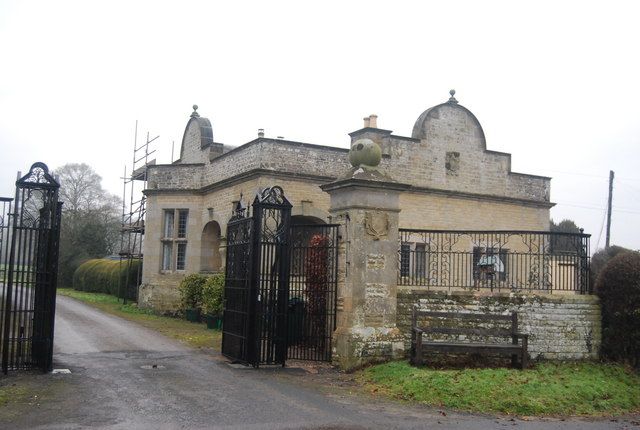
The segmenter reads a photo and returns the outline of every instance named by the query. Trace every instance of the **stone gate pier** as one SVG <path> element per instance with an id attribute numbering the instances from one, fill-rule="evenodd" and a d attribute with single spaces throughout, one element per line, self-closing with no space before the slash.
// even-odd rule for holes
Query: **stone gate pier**
<path id="1" fill-rule="evenodd" d="M 353 166 L 342 178 L 321 187 L 330 197 L 330 212 L 332 221 L 340 225 L 342 238 L 339 250 L 339 267 L 337 309 L 337 323 L 334 335 L 333 363 L 345 370 L 351 370 L 371 362 L 384 361 L 404 356 L 404 337 L 396 326 L 397 300 L 397 257 L 399 218 L 399 194 L 409 186 L 394 181 L 376 167 L 380 160 L 380 148 L 370 139 L 360 139 L 353 144 L 350 158 Z M 366 152 L 360 158 L 354 157 L 357 151 Z"/>

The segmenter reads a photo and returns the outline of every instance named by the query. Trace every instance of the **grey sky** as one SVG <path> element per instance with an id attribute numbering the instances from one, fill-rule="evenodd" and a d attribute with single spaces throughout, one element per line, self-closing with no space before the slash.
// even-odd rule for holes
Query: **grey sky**
<path id="1" fill-rule="evenodd" d="M 258 128 L 264 128 L 267 136 L 344 147 L 349 143 L 348 133 L 362 127 L 362 116 L 377 113 L 379 127 L 409 136 L 415 119 L 427 108 L 447 100 L 449 88 L 456 88 L 456 98 L 476 115 L 484 129 L 489 149 L 511 153 L 513 171 L 552 176 L 553 219 L 571 218 L 593 235 L 592 248 L 597 246 L 606 204 L 608 170 L 616 170 L 612 243 L 640 249 L 640 60 L 638 55 L 640 6 L 633 2 L 510 2 L 376 2 L 304 2 L 12 1 L 0 0 L 0 195 L 10 195 L 17 170 L 26 170 L 33 161 L 43 161 L 53 168 L 69 162 L 86 162 L 97 170 L 109 190 L 120 195 L 123 167 L 131 162 L 135 120 L 139 120 L 139 137 L 160 135 L 157 144 L 159 162 L 170 162 L 172 141 L 176 141 L 176 154 L 193 103 L 212 121 L 215 141 L 237 146 L 254 138 Z"/>

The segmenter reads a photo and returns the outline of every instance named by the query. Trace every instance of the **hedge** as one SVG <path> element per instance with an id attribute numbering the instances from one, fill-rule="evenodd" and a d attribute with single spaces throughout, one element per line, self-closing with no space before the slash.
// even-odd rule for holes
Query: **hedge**
<path id="1" fill-rule="evenodd" d="M 93 259 L 85 262 L 78 267 L 74 273 L 73 278 L 73 288 L 80 291 L 95 292 L 104 293 L 119 296 L 119 290 L 121 283 L 124 287 L 127 279 L 128 261 L 124 261 L 105 259 Z M 127 290 L 127 298 L 135 300 L 137 297 L 137 288 L 139 283 L 138 276 L 138 270 L 141 265 L 141 260 L 132 260 L 129 270 L 129 284 Z"/>
<path id="2" fill-rule="evenodd" d="M 607 358 L 640 367 L 640 252 L 623 252 L 611 258 L 600 274 L 596 287 L 596 291 L 601 300 L 602 312 L 602 353 Z"/>

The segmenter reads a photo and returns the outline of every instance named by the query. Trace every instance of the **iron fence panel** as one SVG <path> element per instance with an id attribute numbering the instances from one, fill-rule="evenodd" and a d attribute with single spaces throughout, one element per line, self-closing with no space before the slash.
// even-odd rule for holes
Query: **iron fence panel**
<path id="1" fill-rule="evenodd" d="M 398 285 L 425 287 L 429 289 L 488 289 L 492 291 L 521 292 L 572 293 L 587 294 L 591 293 L 589 274 L 590 254 L 589 234 L 528 231 L 467 231 L 400 229 L 400 239 L 398 255 Z"/>

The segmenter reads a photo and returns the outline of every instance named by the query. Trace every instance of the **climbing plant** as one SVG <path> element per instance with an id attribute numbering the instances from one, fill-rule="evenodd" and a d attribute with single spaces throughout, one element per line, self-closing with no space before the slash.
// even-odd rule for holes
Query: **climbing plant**
<path id="1" fill-rule="evenodd" d="M 326 326 L 327 292 L 325 289 L 327 284 L 328 270 L 329 236 L 321 234 L 314 234 L 309 241 L 309 249 L 305 261 L 307 304 L 307 312 L 309 325 L 310 337 L 315 338 L 321 341 L 320 348 L 324 350 L 324 331 Z"/>

